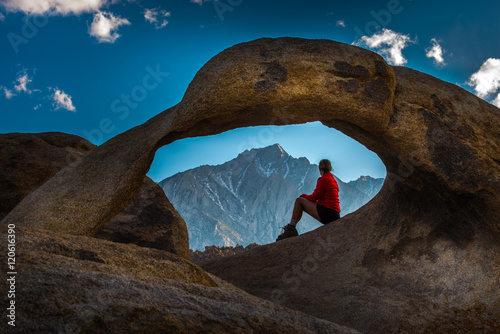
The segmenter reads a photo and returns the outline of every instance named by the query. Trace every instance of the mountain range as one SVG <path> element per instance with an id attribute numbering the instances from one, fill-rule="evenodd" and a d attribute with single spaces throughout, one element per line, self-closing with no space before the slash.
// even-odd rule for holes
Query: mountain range
<path id="1" fill-rule="evenodd" d="M 274 242 L 281 228 L 289 222 L 295 198 L 304 193 L 311 194 L 320 175 L 316 164 L 312 164 L 305 158 L 295 158 L 289 155 L 278 143 L 268 147 L 244 151 L 232 160 L 217 166 L 202 166 L 176 174 L 159 182 L 171 202 L 186 222 L 188 228 L 190 248 L 196 250 L 203 250 L 205 246 L 211 245 L 224 246 L 247 245 L 252 243 L 263 244 Z M 384 179 L 375 179 L 369 176 L 362 176 L 356 180 L 346 183 L 336 177 L 339 187 L 341 217 L 354 211 L 366 203 L 381 189 Z M 299 233 L 304 233 L 322 225 L 306 214 L 297 226 Z"/>

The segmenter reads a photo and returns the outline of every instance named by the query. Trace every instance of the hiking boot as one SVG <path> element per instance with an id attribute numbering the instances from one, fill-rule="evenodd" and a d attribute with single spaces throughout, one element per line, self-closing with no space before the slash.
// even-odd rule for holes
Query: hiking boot
<path id="1" fill-rule="evenodd" d="M 283 240 L 283 239 L 291 237 L 298 236 L 298 233 L 295 227 L 289 224 L 284 227 L 282 227 L 283 229 L 283 233 L 279 235 L 277 239 L 275 240 L 278 241 Z"/>

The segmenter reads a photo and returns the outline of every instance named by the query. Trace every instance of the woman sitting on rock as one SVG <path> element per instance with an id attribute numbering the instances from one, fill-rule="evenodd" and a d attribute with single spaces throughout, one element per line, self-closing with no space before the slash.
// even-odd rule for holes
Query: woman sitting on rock
<path id="1" fill-rule="evenodd" d="M 314 192 L 310 195 L 302 194 L 295 202 L 291 220 L 289 224 L 284 227 L 284 232 L 278 236 L 277 241 L 298 235 L 296 225 L 302 217 L 304 211 L 314 218 L 324 224 L 327 224 L 335 220 L 340 218 L 339 193 L 339 187 L 331 171 L 332 167 L 329 160 L 324 159 L 319 162 L 319 169 L 321 176 L 318 180 Z"/>

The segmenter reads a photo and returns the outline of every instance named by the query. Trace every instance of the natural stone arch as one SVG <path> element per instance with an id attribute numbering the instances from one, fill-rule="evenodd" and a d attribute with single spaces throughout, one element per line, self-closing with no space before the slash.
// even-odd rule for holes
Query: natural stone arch
<path id="1" fill-rule="evenodd" d="M 165 111 L 143 124 L 113 138 L 63 171 L 32 194 L 8 216 L 7 221 L 13 221 L 25 226 L 53 229 L 74 234 L 89 234 L 129 203 L 138 191 L 140 183 L 149 168 L 156 149 L 177 139 L 218 133 L 238 127 L 272 124 L 276 125 L 322 121 L 325 125 L 335 127 L 365 145 L 380 156 L 388 170 L 390 183 L 391 175 L 398 176 L 403 161 L 408 161 L 415 170 L 400 183 L 418 188 L 429 178 L 432 185 L 437 182 L 462 194 L 481 194 L 485 201 L 495 204 L 491 199 L 499 183 L 498 169 L 499 153 L 496 141 L 498 109 L 455 86 L 406 68 L 392 68 L 377 54 L 360 48 L 326 40 L 310 40 L 290 38 L 264 39 L 232 46 L 209 61 L 196 75 L 179 104 Z M 474 161 L 484 172 L 453 164 L 463 161 Z M 398 91 L 394 69 L 398 74 Z"/>
<path id="2" fill-rule="evenodd" d="M 74 234 L 92 235 L 99 226 L 114 215 L 137 194 L 139 184 L 149 168 L 155 152 L 160 147 L 181 138 L 214 134 L 238 127 L 272 124 L 276 125 L 335 120 L 349 122 L 360 128 L 366 128 L 375 134 L 383 133 L 388 124 L 392 109 L 395 86 L 395 74 L 379 55 L 363 49 L 327 40 L 308 41 L 303 39 L 285 38 L 281 39 L 264 39 L 240 44 L 226 50 L 208 62 L 197 74 L 180 103 L 156 116 L 144 124 L 116 136 L 64 170 L 29 196 L 6 217 L 6 221 L 15 221 L 24 226 L 51 229 Z M 358 140 L 370 148 L 378 142 L 364 135 Z"/>
<path id="3" fill-rule="evenodd" d="M 113 138 L 63 170 L 21 202 L 2 222 L 28 227 L 48 229 L 71 234 L 91 235 L 104 223 L 127 206 L 136 195 L 158 148 L 178 139 L 219 133 L 237 127 L 272 124 L 277 125 L 320 121 L 349 135 L 379 155 L 387 168 L 388 176 L 381 192 L 367 205 L 333 225 L 226 261 L 206 265 L 211 271 L 261 297 L 272 298 L 287 306 L 301 308 L 312 314 L 365 330 L 390 319 L 394 326 L 410 319 L 411 312 L 432 322 L 433 316 L 403 301 L 409 298 L 423 300 L 430 294 L 439 294 L 424 301 L 436 308 L 449 306 L 449 298 L 453 298 L 453 306 L 464 309 L 479 301 L 498 310 L 498 247 L 500 204 L 497 197 L 500 191 L 499 109 L 456 86 L 410 69 L 390 66 L 377 54 L 357 47 L 326 40 L 280 38 L 258 40 L 233 46 L 211 59 L 196 75 L 181 102 L 141 125 Z M 318 238 L 325 235 L 342 244 L 345 250 L 333 245 L 321 259 L 321 268 L 307 275 L 312 285 L 296 289 L 292 286 L 283 286 L 282 273 L 295 263 L 286 257 L 279 264 L 262 261 L 266 254 L 295 256 L 294 262 L 315 253 Z M 328 285 L 343 291 L 350 288 L 366 293 L 373 307 L 386 306 L 383 313 L 375 313 L 356 292 L 328 293 Z M 391 298 L 381 293 L 384 289 L 392 290 L 401 306 L 390 310 Z M 425 273 L 404 270 L 408 258 L 425 269 Z M 452 280 L 469 269 L 478 270 L 480 278 L 466 274 L 462 282 Z M 457 268 L 443 256 L 445 252 L 464 262 Z M 238 277 L 250 266 L 264 270 L 255 270 L 241 282 Z M 313 306 L 305 306 L 303 300 L 314 300 Z M 455 296 L 462 289 L 469 289 L 467 293 Z M 433 285 L 426 273 L 439 283 Z M 342 279 L 331 276 L 341 271 Z M 354 320 L 351 311 L 359 317 Z"/>

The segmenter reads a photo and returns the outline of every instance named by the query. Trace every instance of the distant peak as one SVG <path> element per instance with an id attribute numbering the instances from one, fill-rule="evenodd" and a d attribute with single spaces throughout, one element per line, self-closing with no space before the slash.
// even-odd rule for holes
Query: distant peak
<path id="1" fill-rule="evenodd" d="M 250 157 L 254 158 L 258 156 L 260 157 L 264 156 L 271 157 L 278 155 L 282 157 L 286 157 L 290 155 L 277 143 L 275 144 L 264 147 L 248 149 L 238 155 L 238 158 L 245 157 Z"/>
<path id="2" fill-rule="evenodd" d="M 264 154 L 278 155 L 283 157 L 284 156 L 288 156 L 288 153 L 277 143 L 263 148 L 257 149 L 256 150 Z"/>
<path id="3" fill-rule="evenodd" d="M 376 179 L 368 175 L 361 175 L 358 179 L 350 181 L 349 181 L 350 183 L 363 182 L 377 181 L 379 179 Z"/>
<path id="4" fill-rule="evenodd" d="M 275 144 L 267 146 L 260 148 L 256 148 L 257 150 L 274 149 L 282 149 L 282 147 L 277 143 L 275 143 Z"/>
<path id="5" fill-rule="evenodd" d="M 286 153 L 284 149 L 277 143 L 268 147 L 275 149 L 275 150 L 279 150 L 282 153 Z"/>

